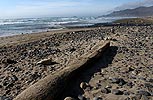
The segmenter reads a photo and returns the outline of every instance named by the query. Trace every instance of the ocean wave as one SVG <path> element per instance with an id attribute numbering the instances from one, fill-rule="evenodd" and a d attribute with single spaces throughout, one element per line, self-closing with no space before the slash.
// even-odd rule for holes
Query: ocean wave
<path id="1" fill-rule="evenodd" d="M 45 31 L 53 29 L 59 29 L 71 26 L 85 26 L 92 25 L 96 23 L 98 23 L 109 22 L 113 20 L 111 19 L 103 18 L 87 17 L 79 17 L 73 16 L 75 17 L 56 17 L 40 18 L 28 18 L 12 19 L 0 19 L 0 36 L 5 34 L 5 35 L 9 34 L 22 33 L 29 33 L 36 32 Z"/>

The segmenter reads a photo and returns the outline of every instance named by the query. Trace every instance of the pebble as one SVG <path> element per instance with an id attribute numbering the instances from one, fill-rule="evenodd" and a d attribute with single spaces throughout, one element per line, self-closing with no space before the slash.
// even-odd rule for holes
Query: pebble
<path id="1" fill-rule="evenodd" d="M 16 64 L 18 62 L 16 61 L 11 59 L 7 59 L 6 62 L 6 63 L 11 64 Z"/>
<path id="2" fill-rule="evenodd" d="M 128 82 L 126 85 L 130 87 L 131 88 L 132 88 L 134 84 L 132 82 Z"/>
<path id="3" fill-rule="evenodd" d="M 119 85 L 120 86 L 122 86 L 127 83 L 123 80 L 125 79 L 119 78 L 112 78 L 111 81 L 113 83 L 115 83 Z"/>
<path id="4" fill-rule="evenodd" d="M 144 86 L 147 88 L 153 88 L 153 85 L 149 83 L 144 83 Z"/>
<path id="5" fill-rule="evenodd" d="M 40 77 L 42 76 L 37 72 L 34 72 L 30 77 L 31 80 L 35 80 Z"/>
<path id="6" fill-rule="evenodd" d="M 130 95 L 130 92 L 128 91 L 124 91 L 123 94 L 126 95 Z"/>
<path id="7" fill-rule="evenodd" d="M 137 91 L 137 94 L 140 95 L 150 96 L 152 95 L 148 92 L 143 90 L 141 90 Z"/>
<path id="8" fill-rule="evenodd" d="M 129 71 L 134 71 L 134 68 L 130 67 L 129 67 L 128 71 L 131 72 Z"/>
<path id="9" fill-rule="evenodd" d="M 9 64 L 6 68 L 7 71 L 16 72 L 18 72 L 22 70 L 18 67 L 12 66 L 14 65 Z"/>
<path id="10" fill-rule="evenodd" d="M 84 96 L 80 95 L 78 97 L 79 100 L 86 100 L 86 98 Z"/>
<path id="11" fill-rule="evenodd" d="M 137 95 L 137 93 L 135 96 L 136 100 L 140 100 L 141 99 L 141 95 Z"/>
<path id="12" fill-rule="evenodd" d="M 15 85 L 13 83 L 9 83 L 6 87 L 6 89 L 9 88 L 13 87 Z"/>
<path id="13" fill-rule="evenodd" d="M 4 86 L 0 85 L 0 89 L 1 88 Z"/>
<path id="14" fill-rule="evenodd" d="M 146 81 L 146 78 L 142 77 L 138 77 L 138 79 L 145 81 Z"/>
<path id="15" fill-rule="evenodd" d="M 70 51 L 71 52 L 73 52 L 77 50 L 75 48 L 71 48 Z"/>
<path id="16" fill-rule="evenodd" d="M 13 100 L 11 98 L 4 96 L 0 96 L 0 100 Z"/>
<path id="17" fill-rule="evenodd" d="M 136 71 L 132 71 L 133 76 L 134 75 L 137 75 L 138 73 L 138 71 L 134 70 Z"/>
<path id="18" fill-rule="evenodd" d="M 153 79 L 150 79 L 147 81 L 153 83 Z"/>
<path id="19" fill-rule="evenodd" d="M 107 94 L 111 92 L 111 90 L 107 88 L 103 88 L 102 90 L 101 88 L 101 92 Z"/>
<path id="20" fill-rule="evenodd" d="M 100 88 L 102 85 L 98 83 L 97 82 L 95 87 L 97 88 Z"/>
<path id="21" fill-rule="evenodd" d="M 94 97 L 93 100 L 103 100 L 103 98 L 99 97 Z"/>
<path id="22" fill-rule="evenodd" d="M 150 100 L 147 96 L 143 95 L 142 94 L 141 100 Z"/>
<path id="23" fill-rule="evenodd" d="M 112 86 L 111 85 L 107 85 L 106 88 L 112 88 Z"/>
<path id="24" fill-rule="evenodd" d="M 112 92 L 112 94 L 119 95 L 123 95 L 123 92 L 119 90 L 115 89 L 113 89 Z"/>
<path id="25" fill-rule="evenodd" d="M 18 67 L 16 67 L 12 70 L 15 72 L 18 72 L 22 70 Z"/>
<path id="26" fill-rule="evenodd" d="M 127 97 L 123 100 L 130 100 L 130 97 Z"/>
<path id="27" fill-rule="evenodd" d="M 89 84 L 85 82 L 83 82 L 80 84 L 80 88 L 84 90 L 88 87 L 89 87 Z"/>
<path id="28" fill-rule="evenodd" d="M 44 59 L 38 62 L 37 63 L 37 64 L 48 65 L 53 65 L 57 63 L 55 62 L 50 58 L 47 59 Z"/>
<path id="29" fill-rule="evenodd" d="M 123 80 L 125 79 L 120 78 L 119 81 L 120 82 L 118 83 L 121 87 L 122 86 L 127 83 Z"/>
<path id="30" fill-rule="evenodd" d="M 71 97 L 67 97 L 63 100 L 75 100 L 75 99 Z"/>
<path id="31" fill-rule="evenodd" d="M 5 100 L 5 97 L 4 96 L 0 96 L 0 100 Z"/>
<path id="32" fill-rule="evenodd" d="M 17 75 L 13 75 L 11 78 L 13 82 L 17 81 L 19 79 L 15 76 Z"/>
<path id="33" fill-rule="evenodd" d="M 141 98 L 141 96 L 140 95 L 134 96 L 136 95 L 132 96 L 134 95 L 130 96 L 130 99 L 128 100 L 140 100 Z"/>
<path id="34" fill-rule="evenodd" d="M 112 78 L 111 81 L 113 83 L 119 83 L 119 78 Z"/>

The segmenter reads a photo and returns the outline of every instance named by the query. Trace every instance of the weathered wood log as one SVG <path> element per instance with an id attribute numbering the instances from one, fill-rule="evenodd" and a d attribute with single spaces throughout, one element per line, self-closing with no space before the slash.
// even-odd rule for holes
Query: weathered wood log
<path id="1" fill-rule="evenodd" d="M 62 70 L 58 72 L 53 75 L 49 75 L 43 79 L 42 79 L 31 86 L 25 90 L 14 99 L 15 100 L 56 100 L 57 97 L 58 99 L 60 95 L 66 87 L 66 85 L 69 81 L 74 76 L 80 71 L 84 69 L 88 69 L 88 65 L 89 65 L 99 58 L 102 54 L 104 50 L 110 46 L 110 42 L 108 41 L 101 41 L 103 42 L 99 42 L 98 45 L 97 45 L 90 50 L 91 51 L 81 57 L 77 60 L 75 61 L 69 66 Z"/>

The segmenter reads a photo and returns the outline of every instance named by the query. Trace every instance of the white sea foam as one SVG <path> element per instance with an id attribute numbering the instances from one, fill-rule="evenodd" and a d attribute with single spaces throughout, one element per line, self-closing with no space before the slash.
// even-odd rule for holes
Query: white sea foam
<path id="1" fill-rule="evenodd" d="M 59 29 L 69 26 L 81 26 L 92 25 L 96 23 L 101 23 L 110 22 L 118 18 L 104 18 L 100 17 L 102 18 L 88 17 L 52 17 L 50 18 L 28 18 L 12 19 L 0 19 L 0 37 L 2 34 L 5 35 L 15 34 L 28 33 L 39 32 L 46 31 L 54 29 Z"/>

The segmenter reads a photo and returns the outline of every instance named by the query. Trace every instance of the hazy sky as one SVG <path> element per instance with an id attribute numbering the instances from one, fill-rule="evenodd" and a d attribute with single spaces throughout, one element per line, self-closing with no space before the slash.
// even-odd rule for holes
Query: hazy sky
<path id="1" fill-rule="evenodd" d="M 0 0 L 0 18 L 6 18 L 25 17 L 46 17 L 65 16 L 96 16 L 104 14 L 110 11 L 124 9 L 129 8 L 133 8 L 139 6 L 147 5 L 148 6 L 151 4 L 153 4 L 153 0 Z"/>

